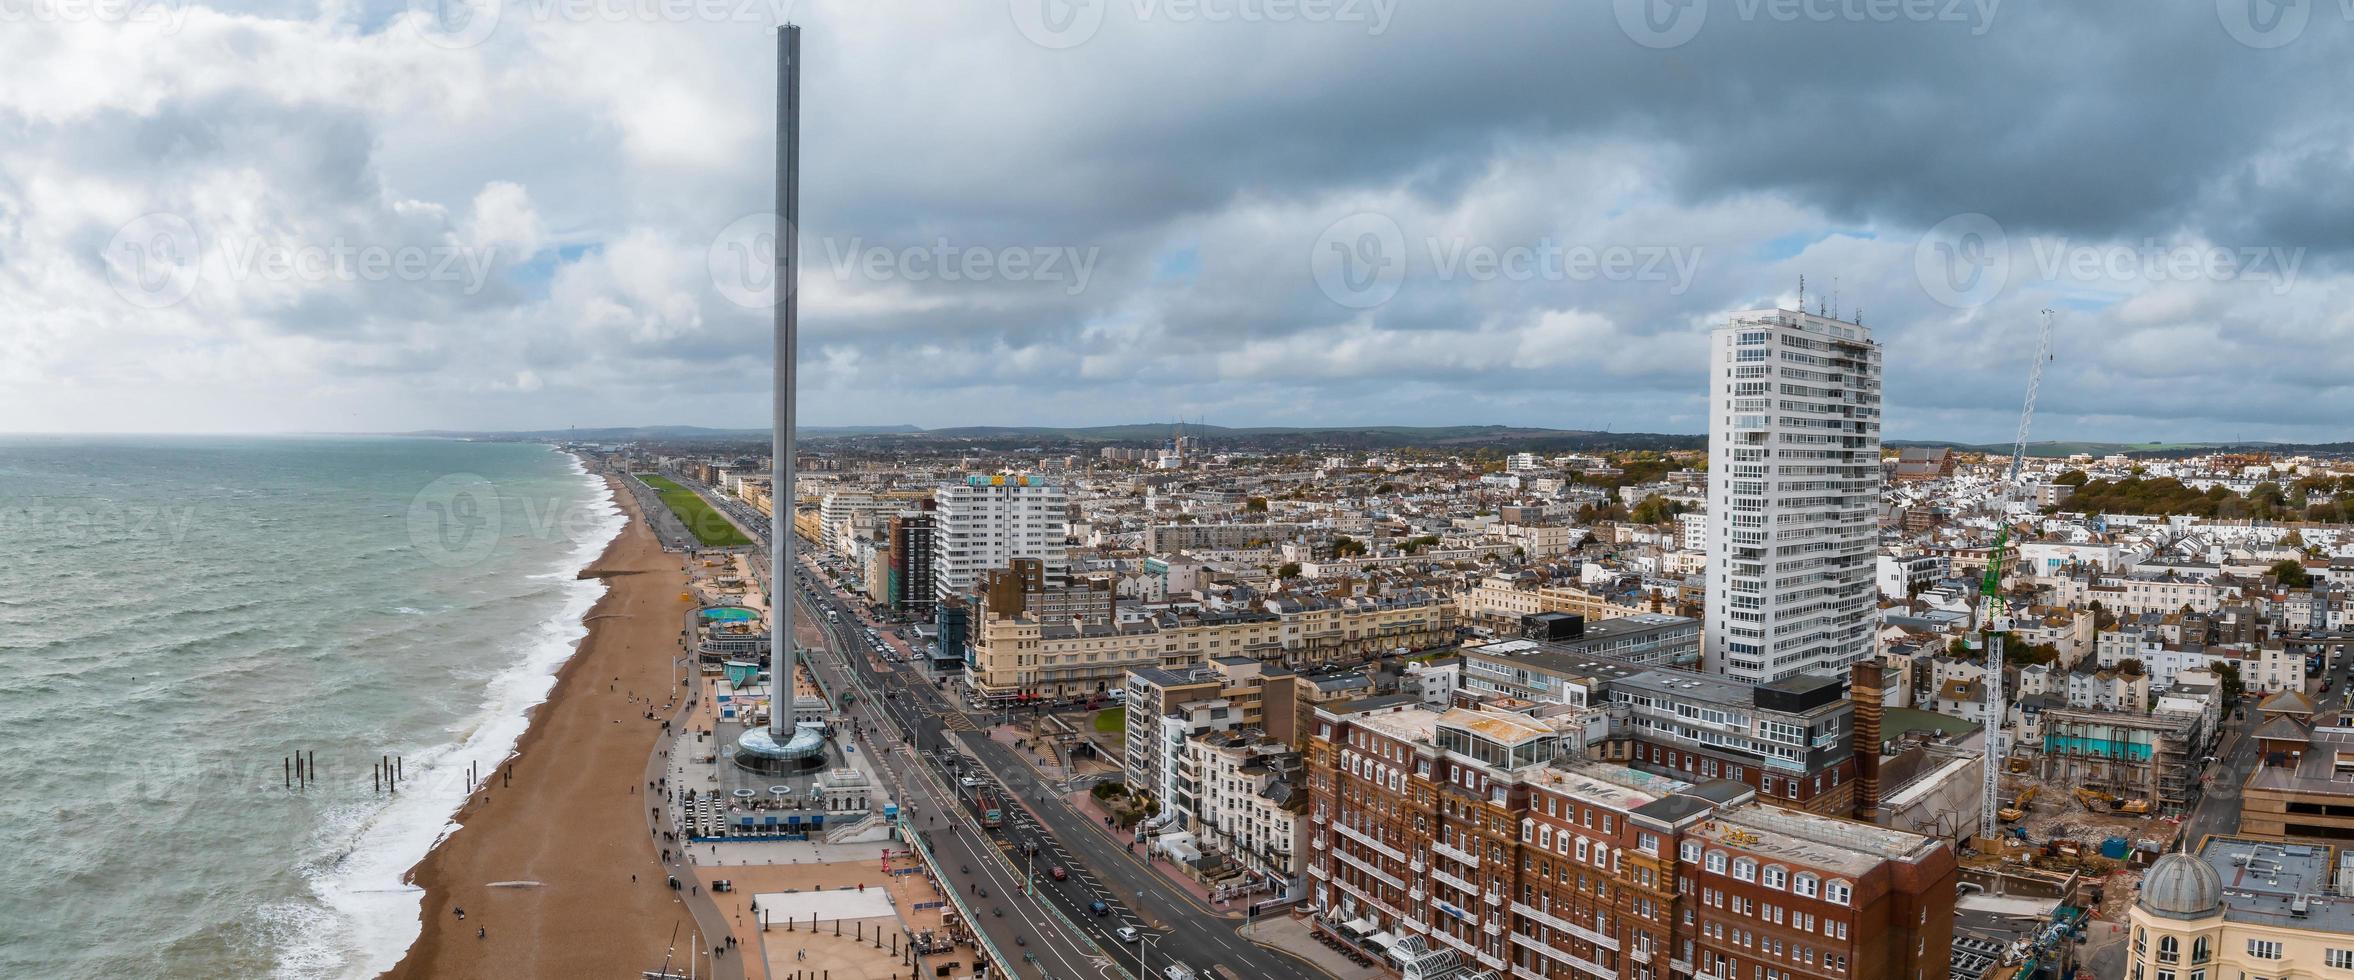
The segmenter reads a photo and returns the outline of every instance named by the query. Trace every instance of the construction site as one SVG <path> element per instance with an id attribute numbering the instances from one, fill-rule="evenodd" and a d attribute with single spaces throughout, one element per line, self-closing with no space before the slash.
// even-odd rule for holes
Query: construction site
<path id="1" fill-rule="evenodd" d="M 2114 921 L 2122 915 L 2143 869 L 2168 848 L 2180 830 L 2175 819 L 2153 816 L 2149 799 L 2121 797 L 2108 792 L 2039 778 L 2026 758 L 2010 759 L 2011 772 L 2003 775 L 1995 812 L 1999 828 L 1994 847 L 1981 840 L 1963 852 L 1962 865 L 1989 874 L 2003 874 L 2062 888 L 2068 879 L 2098 886 L 2099 898 L 2084 897 L 2098 918 Z"/>

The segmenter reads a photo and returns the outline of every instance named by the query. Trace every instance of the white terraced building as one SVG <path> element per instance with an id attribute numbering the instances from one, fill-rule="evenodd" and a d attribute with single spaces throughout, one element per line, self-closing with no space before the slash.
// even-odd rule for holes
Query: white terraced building
<path id="1" fill-rule="evenodd" d="M 1033 475 L 968 475 L 964 481 L 943 486 L 936 493 L 934 576 L 936 597 L 941 600 L 971 592 L 987 571 L 1007 567 L 1012 558 L 1040 559 L 1047 583 L 1060 582 L 1067 573 L 1065 489 L 1048 479 Z"/>
<path id="2" fill-rule="evenodd" d="M 1710 367 L 1711 436 L 1707 520 L 1706 662 L 1712 671 L 1749 683 L 1767 682 L 1807 670 L 1835 669 L 1872 655 L 1878 496 L 1880 492 L 1881 351 L 1859 324 L 1798 311 L 1771 309 L 1738 313 L 1712 332 Z"/>

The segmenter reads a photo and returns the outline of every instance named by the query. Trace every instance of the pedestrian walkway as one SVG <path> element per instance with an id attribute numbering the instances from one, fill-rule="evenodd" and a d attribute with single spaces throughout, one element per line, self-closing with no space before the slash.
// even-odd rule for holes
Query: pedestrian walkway
<path id="1" fill-rule="evenodd" d="M 1359 965 L 1338 951 L 1317 939 L 1309 922 L 1303 917 L 1286 914 L 1263 917 L 1237 930 L 1245 939 L 1307 961 L 1326 975 L 1337 980 L 1380 980 L 1391 975 L 1389 971 L 1376 966 Z"/>
<path id="2" fill-rule="evenodd" d="M 1180 865 L 1163 857 L 1148 857 L 1145 844 L 1136 842 L 1130 831 L 1107 824 L 1109 814 L 1089 792 L 1067 794 L 1065 799 L 1077 810 L 1088 817 L 1086 823 L 1096 831 L 1110 837 L 1116 845 L 1129 849 L 1139 861 L 1147 864 L 1166 881 L 1195 898 L 1202 906 L 1215 910 L 1214 914 L 1230 918 L 1243 918 L 1244 909 L 1214 899 L 1208 886 L 1196 880 Z"/>

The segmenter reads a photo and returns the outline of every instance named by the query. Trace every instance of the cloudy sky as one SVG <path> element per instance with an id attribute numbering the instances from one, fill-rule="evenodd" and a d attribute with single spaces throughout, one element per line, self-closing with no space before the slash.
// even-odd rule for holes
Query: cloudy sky
<path id="1" fill-rule="evenodd" d="M 2345 439 L 2354 357 L 2353 1 L 2026 2 L 1990 0 L 1582 0 L 1526 4 L 1372 0 L 860 0 L 222 0 L 0 0 L 0 431 L 351 431 L 638 424 L 764 425 L 767 407 L 776 24 L 805 26 L 801 406 L 809 424 L 1089 424 L 1206 417 L 1212 424 L 1493 424 L 1704 432 L 1704 335 L 1731 310 L 1836 300 L 1885 343 L 1889 437 L 2003 440 L 2012 432 L 2040 307 L 2060 311 L 2037 435 L 2089 439 Z"/>

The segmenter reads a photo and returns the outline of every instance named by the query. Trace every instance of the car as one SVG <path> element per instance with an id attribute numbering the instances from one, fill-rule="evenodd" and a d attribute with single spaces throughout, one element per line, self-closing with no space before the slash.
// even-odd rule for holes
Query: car
<path id="1" fill-rule="evenodd" d="M 1063 866 L 1055 865 L 1049 868 L 1048 874 L 1053 880 L 1060 881 L 1068 880 L 1068 872 Z"/>
<path id="2" fill-rule="evenodd" d="M 1116 930 L 1116 935 L 1122 942 L 1136 943 L 1140 937 L 1139 931 L 1131 926 L 1123 926 Z"/>
<path id="3" fill-rule="evenodd" d="M 960 779 L 960 783 L 966 787 L 975 787 L 979 785 L 979 781 L 975 777 L 969 776 L 965 776 Z"/>
<path id="4" fill-rule="evenodd" d="M 1099 917 L 1109 916 L 1110 908 L 1108 904 L 1101 900 L 1095 900 L 1090 903 L 1089 909 L 1091 913 Z"/>

